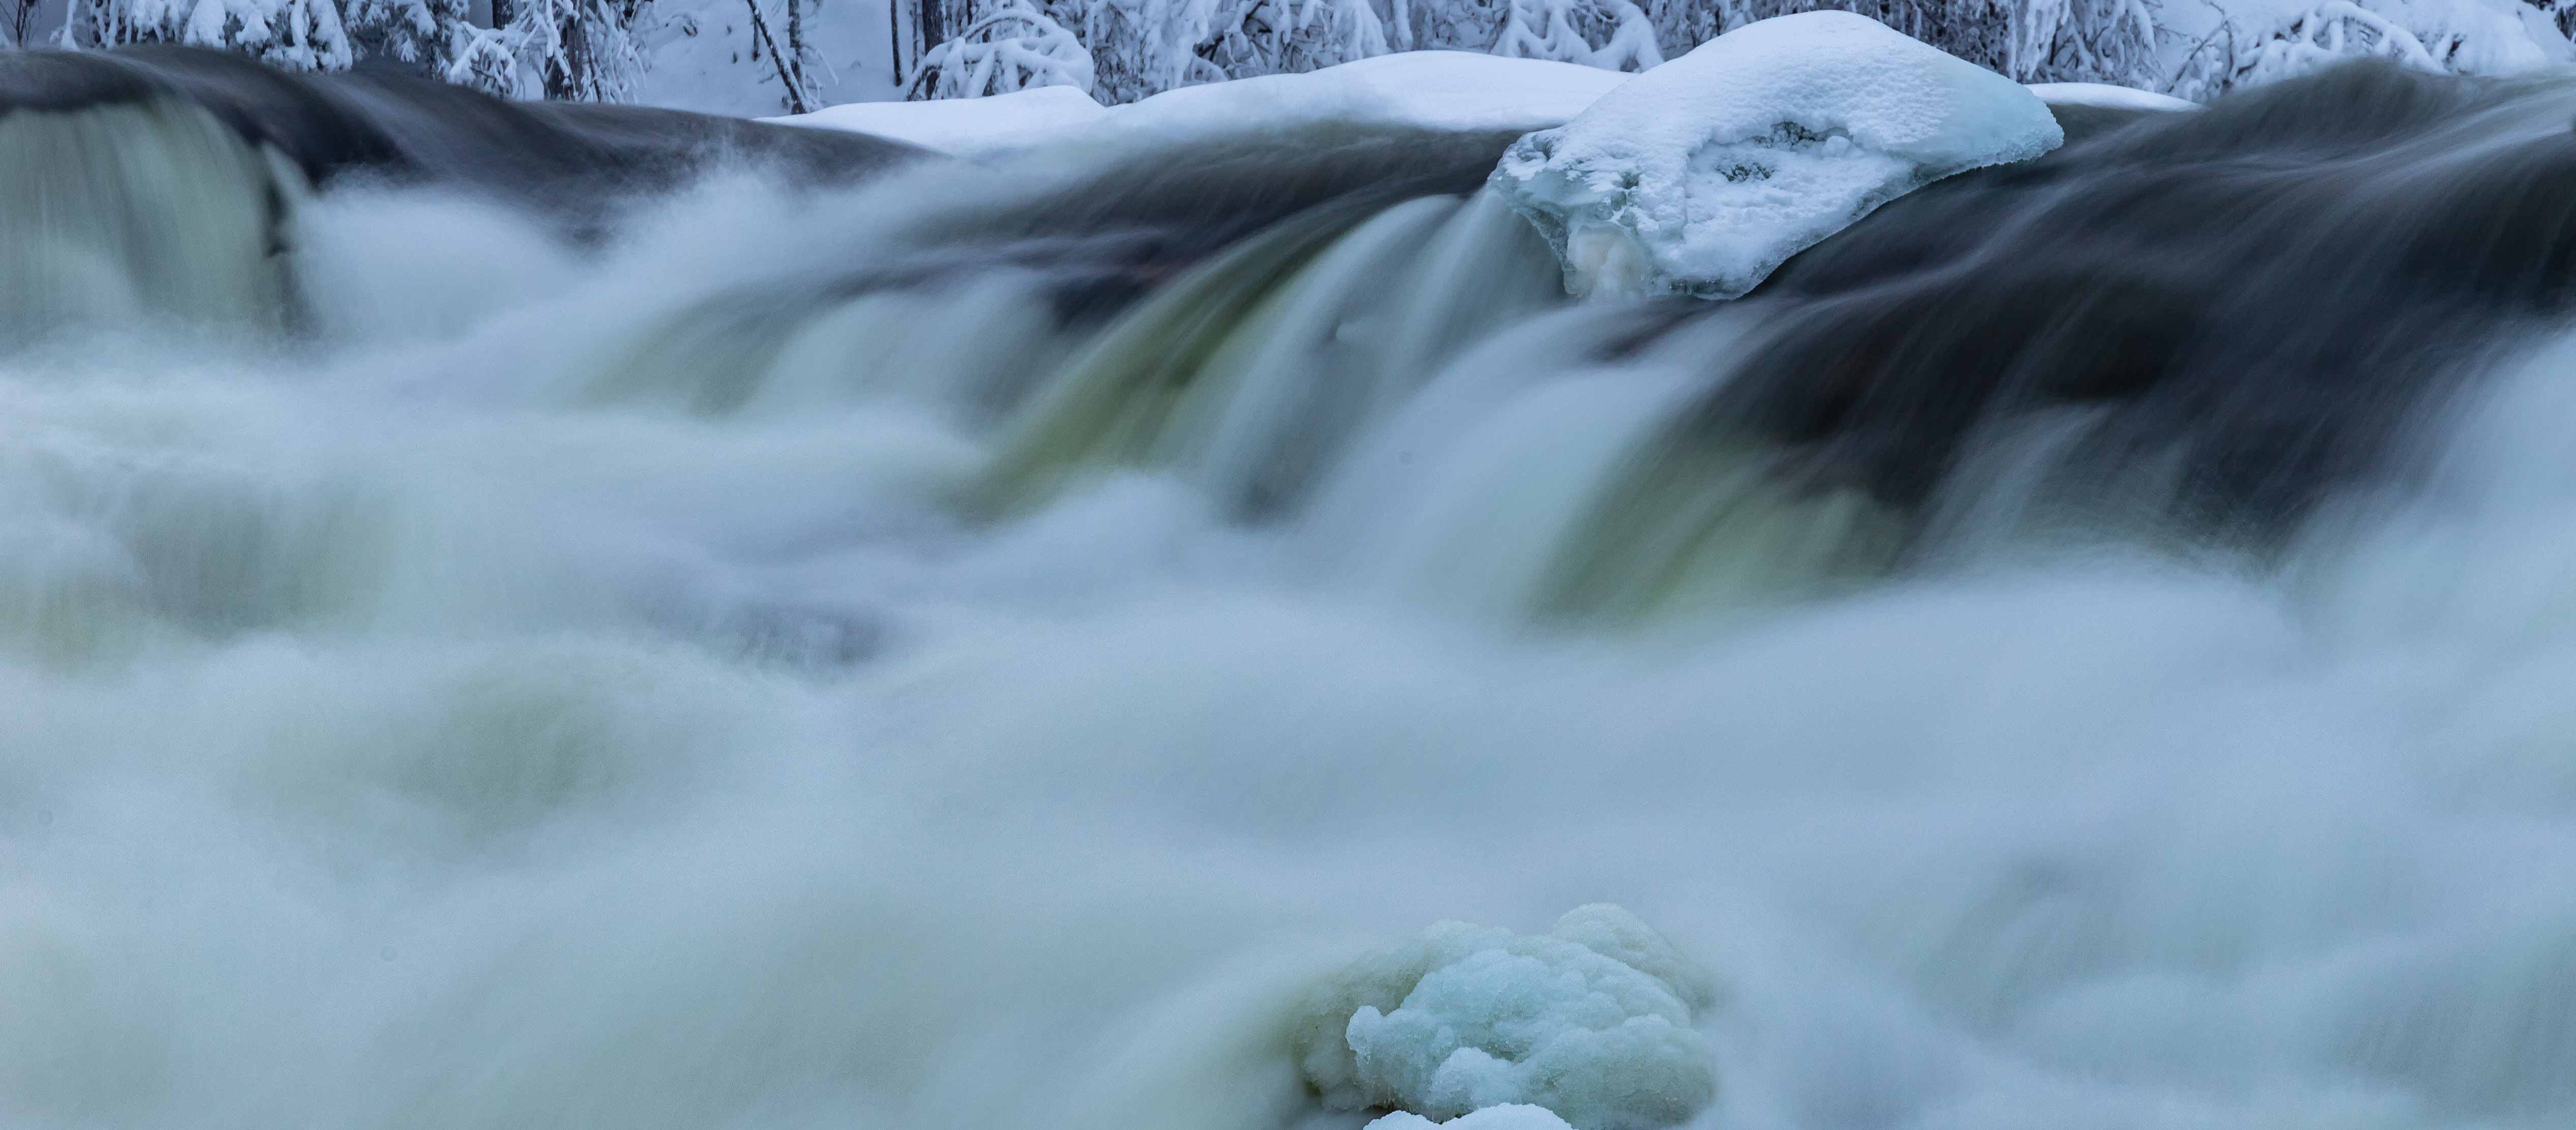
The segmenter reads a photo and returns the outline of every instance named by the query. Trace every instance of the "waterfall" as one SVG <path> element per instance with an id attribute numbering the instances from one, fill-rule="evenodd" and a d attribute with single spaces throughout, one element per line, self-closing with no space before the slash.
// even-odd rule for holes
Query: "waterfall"
<path id="1" fill-rule="evenodd" d="M 1355 1130 L 1376 1113 L 1327 1110 L 1295 1062 L 1317 987 L 1447 918 L 1534 938 L 1571 907 L 1619 902 L 1715 979 L 1681 1011 L 1716 1064 L 1708 1130 L 2064 1127 L 2523 1130 L 2576 1118 L 2575 478 L 2569 451 L 2576 84 L 2335 69 L 2180 115 L 2081 107 L 2059 152 L 1916 191 L 1802 254 L 1740 301 L 1571 301 L 1544 240 L 1480 185 L 1512 136 L 1355 122 L 1239 123 L 1211 134 L 1072 143 L 969 163 L 863 137 L 635 110 L 510 105 L 394 75 L 278 76 L 215 55 L 0 53 L 0 1125 L 52 1128 L 1076 1127 Z"/>

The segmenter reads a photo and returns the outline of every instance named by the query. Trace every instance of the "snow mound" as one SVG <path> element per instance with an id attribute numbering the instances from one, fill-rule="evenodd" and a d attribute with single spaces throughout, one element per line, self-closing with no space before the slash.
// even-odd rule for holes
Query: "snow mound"
<path id="1" fill-rule="evenodd" d="M 1119 108 L 1112 117 L 1117 128 L 1157 133 L 1194 132 L 1255 122 L 1276 123 L 1340 120 L 1454 130 L 1525 131 L 1563 125 L 1634 76 L 1571 63 L 1453 51 L 1413 51 L 1376 56 L 1300 74 L 1269 75 L 1174 89 Z"/>
<path id="2" fill-rule="evenodd" d="M 1523 132 L 1563 125 L 1632 76 L 1574 64 L 1450 51 L 1417 51 L 1383 55 L 1304 73 L 1263 76 L 1181 88 L 1125 105 L 1104 108 L 1073 87 L 1044 87 L 979 98 L 853 104 L 764 122 L 868 132 L 964 157 L 1056 143 L 1113 143 L 1130 139 L 1170 141 L 1211 133 L 1332 121 L 1463 131 Z"/>
<path id="3" fill-rule="evenodd" d="M 1620 907 L 1597 903 L 1568 912 L 1544 937 L 1457 922 L 1438 923 L 1413 940 L 1362 956 L 1310 997 L 1296 1024 L 1299 1067 L 1330 1109 L 1391 1107 L 1435 1120 L 1501 1107 L 1469 1130 L 1651 1130 L 1681 1123 L 1714 1101 L 1717 1084 L 1712 1049 L 1691 1024 L 1717 998 L 1713 980 L 1657 933 Z M 1544 1110 L 1532 1115 L 1507 1112 L 1522 1104 Z M 1413 1124 L 1381 1120 L 1384 1130 L 1400 1130 Z"/>
<path id="4" fill-rule="evenodd" d="M 2099 83 L 2068 82 L 2031 84 L 2027 88 L 2045 103 L 2053 105 L 2079 105 L 2104 108 L 2158 111 L 2195 111 L 2203 108 L 2200 104 L 2181 98 L 2133 88 Z"/>
<path id="5" fill-rule="evenodd" d="M 760 119 L 772 123 L 853 131 L 906 142 L 958 156 L 1034 145 L 1066 132 L 1100 124 L 1111 112 L 1075 86 L 1041 86 L 983 97 L 904 102 L 861 102 L 833 106 L 808 114 Z"/>
<path id="6" fill-rule="evenodd" d="M 1572 1130 L 1567 1123 L 1545 1108 L 1523 1104 L 1508 1104 L 1480 1109 L 1444 1124 L 1435 1123 L 1421 1115 L 1399 1111 L 1369 1122 L 1365 1130 L 1428 1130 L 1442 1124 L 1452 1130 Z"/>
<path id="7" fill-rule="evenodd" d="M 1498 165 L 1492 183 L 1546 234 L 1564 262 L 1573 293 L 1681 294 L 1730 299 L 1750 290 L 1783 261 L 1909 190 L 1967 169 L 2036 158 L 2063 143 L 2063 133 L 2042 99 L 2021 85 L 1847 11 L 1815 11 L 1766 19 L 1732 31 L 1615 89 L 1562 127 L 1521 138 Z"/>

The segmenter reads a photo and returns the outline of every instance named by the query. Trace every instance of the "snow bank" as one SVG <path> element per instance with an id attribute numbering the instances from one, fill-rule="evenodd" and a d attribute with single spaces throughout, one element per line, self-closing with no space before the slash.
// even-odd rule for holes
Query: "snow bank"
<path id="1" fill-rule="evenodd" d="M 1728 33 L 1613 90 L 1563 127 L 1526 136 L 1505 155 L 1492 182 L 1544 231 L 1564 261 L 1571 291 L 1735 297 L 1752 288 L 1784 259 L 1860 218 L 1890 198 L 1959 171 L 2036 157 L 2063 143 L 2063 133 L 2041 99 L 2021 85 L 1849 12 L 1817 11 L 1759 21 Z"/>
<path id="2" fill-rule="evenodd" d="M 1272 75 L 1186 87 L 1117 107 L 1103 107 L 1070 87 L 1048 87 L 983 98 L 851 105 L 763 121 L 868 132 L 968 157 L 1054 142 L 1110 142 L 1133 137 L 1170 139 L 1255 126 L 1344 121 L 1453 130 L 1529 131 L 1563 125 L 1631 76 L 1573 64 L 1448 51 L 1416 51 L 1379 56 L 1301 74 Z"/>
<path id="3" fill-rule="evenodd" d="M 1452 51 L 1417 51 L 1383 55 L 1300 74 L 1262 76 L 1177 89 L 1119 108 L 1111 119 L 1122 129 L 1157 132 L 1196 131 L 1257 121 L 1286 123 L 1326 120 L 1348 120 L 1454 130 L 1528 131 L 1562 125 L 1634 76 L 1576 64 Z"/>
<path id="4" fill-rule="evenodd" d="M 2133 88 L 2099 83 L 2069 83 L 2029 84 L 2028 89 L 2046 103 L 2053 105 L 2079 105 L 2108 108 L 2160 111 L 2196 111 L 2204 107 L 2185 99 Z"/>
<path id="5" fill-rule="evenodd" d="M 1297 1052 L 1302 1072 L 1331 1109 L 1389 1107 L 1440 1120 L 1523 1103 L 1553 1115 L 1498 1112 L 1466 1125 L 1472 1130 L 1649 1130 L 1681 1123 L 1714 1100 L 1717 1085 L 1711 1048 L 1690 1023 L 1716 999 L 1713 980 L 1655 932 L 1620 907 L 1598 903 L 1567 913 L 1545 937 L 1450 921 L 1435 925 L 1411 941 L 1363 956 L 1311 997 L 1297 1024 Z M 1411 1122 L 1379 1120 L 1382 1130 L 1405 1130 Z"/>
<path id="6" fill-rule="evenodd" d="M 808 114 L 760 119 L 767 122 L 861 132 L 960 155 L 1023 147 L 1100 124 L 1111 112 L 1082 91 L 1071 86 L 1045 86 L 985 97 L 905 102 L 863 102 L 834 106 Z"/>

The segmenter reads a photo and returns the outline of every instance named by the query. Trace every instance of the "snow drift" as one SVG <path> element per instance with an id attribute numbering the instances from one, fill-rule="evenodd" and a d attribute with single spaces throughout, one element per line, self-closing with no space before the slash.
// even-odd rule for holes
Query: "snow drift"
<path id="1" fill-rule="evenodd" d="M 1906 191 L 1967 169 L 2034 158 L 2062 144 L 2064 134 L 2041 98 L 2022 86 L 1849 12 L 1822 11 L 1779 17 L 1745 26 L 1611 91 L 1562 127 L 1526 136 L 1505 155 L 1492 180 L 1543 231 L 1562 257 L 1571 292 L 1734 298 L 1751 289 L 1783 261 Z"/>
<path id="2" fill-rule="evenodd" d="M 1311 999 L 1298 1024 L 1297 1051 L 1304 1074 L 1330 1108 L 1391 1107 L 1440 1120 L 1515 1104 L 1546 1109 L 1553 1117 L 1488 1115 L 1496 1130 L 1570 1125 L 1578 1130 L 1649 1130 L 1682 1122 L 1714 1100 L 1717 1084 L 1711 1048 L 1690 1023 L 1717 998 L 1713 980 L 1646 924 L 1616 905 L 1592 904 L 1567 913 L 1542 937 L 1456 922 L 1435 924 L 1414 940 L 1363 956 Z"/>

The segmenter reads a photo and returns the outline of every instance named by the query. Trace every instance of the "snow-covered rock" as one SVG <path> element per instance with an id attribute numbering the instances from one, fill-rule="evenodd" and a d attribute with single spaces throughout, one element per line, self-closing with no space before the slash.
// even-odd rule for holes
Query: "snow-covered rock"
<path id="1" fill-rule="evenodd" d="M 1598 903 L 1569 912 L 1543 937 L 1450 921 L 1435 925 L 1413 940 L 1363 956 L 1311 997 L 1297 1024 L 1297 1053 L 1303 1074 L 1333 1110 L 1381 1106 L 1444 1120 L 1487 1109 L 1525 1105 L 1553 1113 L 1544 1122 L 1525 1114 L 1497 1114 L 1466 1126 L 1494 1130 L 1652 1130 L 1681 1123 L 1714 1101 L 1717 1085 L 1712 1049 L 1691 1022 L 1717 998 L 1712 979 L 1658 934 L 1620 907 Z"/>
<path id="2" fill-rule="evenodd" d="M 1139 137 L 1168 142 L 1206 133 L 1327 121 L 1503 132 L 1543 129 L 1567 123 L 1604 94 L 1634 76 L 1573 64 L 1450 51 L 1416 51 L 1379 56 L 1301 74 L 1272 75 L 1186 87 L 1117 107 L 1103 107 L 1070 87 L 1047 87 L 982 98 L 857 104 L 764 121 L 873 133 L 965 157 L 1056 143 L 1111 143 Z"/>
<path id="3" fill-rule="evenodd" d="M 2045 103 L 2053 105 L 2079 105 L 2105 108 L 2162 111 L 2196 111 L 2204 108 L 2200 104 L 2169 95 L 2109 84 L 2068 82 L 2031 84 L 2027 88 Z"/>
<path id="4" fill-rule="evenodd" d="M 1751 23 L 1618 87 L 1562 127 L 1530 135 L 1511 147 L 1492 180 L 1541 229 L 1565 260 L 1568 288 L 1576 293 L 1680 294 L 1729 299 L 1750 290 L 1784 260 L 1913 188 L 1968 169 L 2035 158 L 2063 143 L 2063 133 L 2041 98 L 2020 85 L 1855 14 L 1820 10 Z"/>

